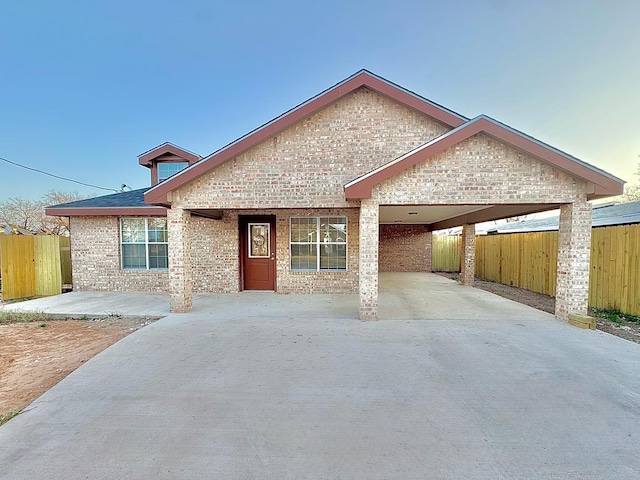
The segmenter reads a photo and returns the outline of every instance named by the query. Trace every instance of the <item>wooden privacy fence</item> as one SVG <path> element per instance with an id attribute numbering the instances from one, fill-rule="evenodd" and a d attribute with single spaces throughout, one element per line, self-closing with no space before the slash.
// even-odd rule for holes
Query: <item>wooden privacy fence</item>
<path id="1" fill-rule="evenodd" d="M 508 285 L 526 289 L 549 295 L 555 295 L 556 287 L 557 241 L 557 232 L 542 232 L 538 233 L 524 233 L 480 236 L 476 236 L 476 276 Z"/>
<path id="2" fill-rule="evenodd" d="M 459 272 L 461 267 L 460 262 L 460 236 L 451 236 L 433 235 L 432 240 L 432 271 L 455 272 Z"/>
<path id="3" fill-rule="evenodd" d="M 555 295 L 558 240 L 558 232 L 539 232 L 480 236 L 476 236 L 476 277 L 489 280 L 550 295 Z M 629 314 L 640 315 L 640 224 L 593 228 L 592 233 L 589 294 L 589 303 L 591 307 L 616 309 Z M 454 254 L 450 249 L 459 244 L 459 237 L 448 237 L 454 240 L 444 241 L 445 237 L 433 236 L 433 271 L 459 271 L 459 246 Z M 451 244 L 448 249 L 442 246 L 448 242 Z M 448 258 L 436 258 L 440 256 Z"/>
<path id="4" fill-rule="evenodd" d="M 591 262 L 589 298 L 589 305 L 598 308 L 614 308 L 626 313 L 640 315 L 640 224 L 597 228 L 592 229 Z"/>
<path id="5" fill-rule="evenodd" d="M 2 288 L 2 300 L 6 300 L 29 297 L 53 295 L 61 293 L 63 283 L 71 284 L 71 267 L 69 247 L 69 241 L 68 237 L 50 236 L 10 235 L 0 234 L 0 276 Z"/>

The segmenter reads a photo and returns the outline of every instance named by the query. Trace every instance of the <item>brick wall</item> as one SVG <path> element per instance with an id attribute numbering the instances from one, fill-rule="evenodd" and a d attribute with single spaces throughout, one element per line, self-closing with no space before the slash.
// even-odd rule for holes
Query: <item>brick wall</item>
<path id="1" fill-rule="evenodd" d="M 238 216 L 243 215 L 276 215 L 276 283 L 278 293 L 350 293 L 357 292 L 358 265 L 358 209 L 286 209 L 282 210 L 225 210 L 221 221 L 194 217 L 190 221 L 190 233 L 192 248 L 192 265 L 194 292 L 230 293 L 239 291 L 239 235 Z M 290 267 L 290 220 L 291 216 L 347 216 L 347 272 L 291 272 Z"/>
<path id="2" fill-rule="evenodd" d="M 168 291 L 168 270 L 121 270 L 119 219 L 114 216 L 70 217 L 72 270 L 73 274 L 73 289 L 79 291 L 130 291 L 163 292 Z"/>
<path id="3" fill-rule="evenodd" d="M 381 204 L 482 204 L 505 203 L 560 203 L 571 202 L 579 195 L 586 191 L 586 184 L 529 155 L 523 153 L 484 134 L 477 134 L 437 155 L 374 187 L 371 197 Z"/>
<path id="4" fill-rule="evenodd" d="M 187 223 L 191 260 L 191 278 L 194 293 L 231 293 L 239 291 L 239 240 L 238 215 L 276 214 L 276 230 L 277 288 L 279 293 L 357 293 L 358 269 L 358 209 L 306 209 L 300 210 L 244 211 L 225 211 L 222 220 L 216 220 L 191 216 Z M 134 291 L 169 292 L 169 271 L 121 270 L 118 217 L 72 217 L 72 253 L 74 290 Z M 347 272 L 290 272 L 289 233 L 291 216 L 347 216 Z M 170 246 L 170 251 L 176 251 L 175 247 Z"/>
<path id="5" fill-rule="evenodd" d="M 363 87 L 263 143 L 207 173 L 173 193 L 173 201 L 186 208 L 295 208 L 356 207 L 358 202 L 345 202 L 343 184 L 450 130 L 448 126 Z"/>
<path id="6" fill-rule="evenodd" d="M 277 223 L 277 289 L 279 293 L 354 293 L 358 291 L 359 257 L 359 215 L 357 209 L 338 209 L 308 210 L 284 210 L 276 211 Z M 289 250 L 290 216 L 347 216 L 347 272 L 290 272 L 290 254 Z"/>
<path id="7" fill-rule="evenodd" d="M 382 224 L 379 228 L 379 272 L 418 272 L 431 271 L 431 258 L 432 235 L 427 225 L 404 225 Z"/>
<path id="8" fill-rule="evenodd" d="M 190 228 L 193 286 L 194 292 L 233 293 L 239 291 L 239 232 L 237 220 L 237 213 L 232 211 L 224 211 L 222 220 L 217 220 L 192 216 L 190 222 Z"/>

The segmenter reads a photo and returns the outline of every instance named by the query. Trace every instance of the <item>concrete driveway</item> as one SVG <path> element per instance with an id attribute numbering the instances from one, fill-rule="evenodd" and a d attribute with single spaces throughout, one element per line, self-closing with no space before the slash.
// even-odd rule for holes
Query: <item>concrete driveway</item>
<path id="1" fill-rule="evenodd" d="M 640 346 L 598 331 L 584 331 L 555 320 L 552 316 L 434 275 L 384 276 L 381 285 L 381 322 L 362 323 L 357 320 L 357 299 L 355 295 L 315 296 L 254 293 L 197 297 L 193 313 L 169 316 L 130 335 L 84 365 L 0 429 L 0 478 L 5 479 L 181 479 L 186 478 L 219 479 L 640 479 Z M 394 288 L 404 279 L 409 289 Z"/>

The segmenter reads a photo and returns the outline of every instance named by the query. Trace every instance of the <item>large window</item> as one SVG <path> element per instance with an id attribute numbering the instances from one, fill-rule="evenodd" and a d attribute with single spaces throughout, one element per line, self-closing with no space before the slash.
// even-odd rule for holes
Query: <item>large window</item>
<path id="1" fill-rule="evenodd" d="M 291 217 L 290 239 L 291 271 L 347 271 L 347 224 L 346 217 Z"/>
<path id="2" fill-rule="evenodd" d="M 157 166 L 158 170 L 158 182 L 161 182 L 166 179 L 177 173 L 188 166 L 188 162 L 159 162 Z"/>
<path id="3" fill-rule="evenodd" d="M 121 264 L 123 269 L 168 269 L 168 247 L 167 224 L 166 218 L 122 218 L 120 222 L 121 230 Z"/>

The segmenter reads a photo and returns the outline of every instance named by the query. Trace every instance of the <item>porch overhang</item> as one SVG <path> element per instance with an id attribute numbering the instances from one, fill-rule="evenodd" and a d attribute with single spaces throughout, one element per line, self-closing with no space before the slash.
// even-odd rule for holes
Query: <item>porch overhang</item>
<path id="1" fill-rule="evenodd" d="M 428 225 L 432 231 L 456 227 L 465 224 L 473 224 L 546 211 L 560 208 L 561 204 L 557 203 L 546 203 L 542 204 L 531 204 L 461 205 L 380 205 L 380 224 L 399 224 Z"/>

